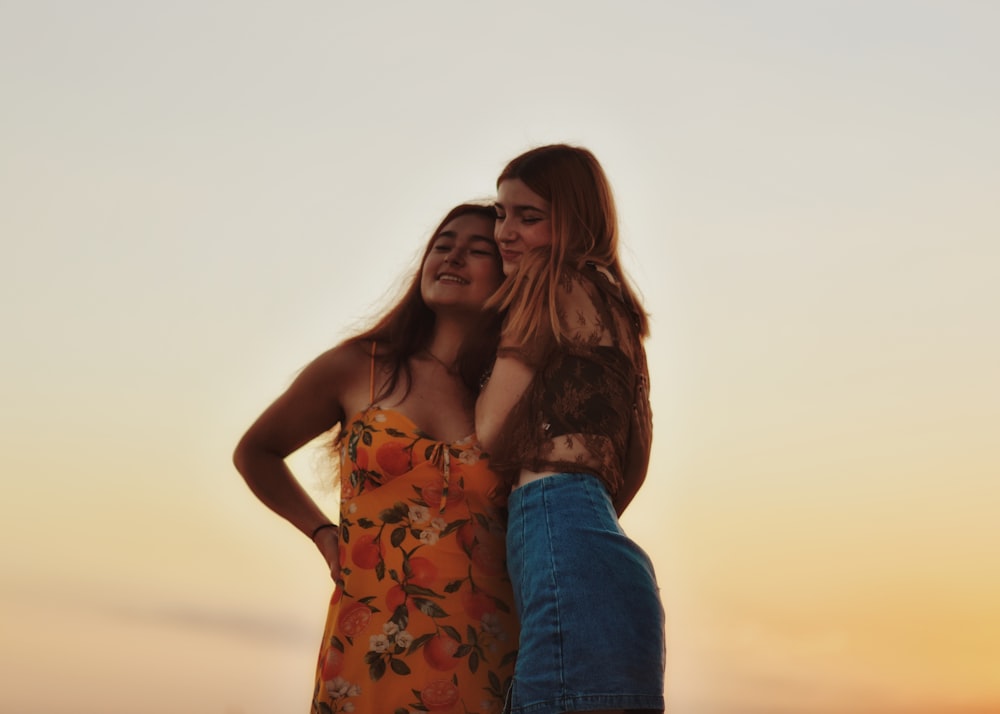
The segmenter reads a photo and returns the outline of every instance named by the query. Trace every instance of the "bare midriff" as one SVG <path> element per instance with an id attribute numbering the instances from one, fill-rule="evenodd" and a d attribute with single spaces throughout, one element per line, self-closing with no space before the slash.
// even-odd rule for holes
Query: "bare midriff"
<path id="1" fill-rule="evenodd" d="M 522 469 L 517 483 L 515 488 L 523 486 L 531 482 L 560 473 L 555 471 L 545 471 L 537 472 L 526 469 Z"/>

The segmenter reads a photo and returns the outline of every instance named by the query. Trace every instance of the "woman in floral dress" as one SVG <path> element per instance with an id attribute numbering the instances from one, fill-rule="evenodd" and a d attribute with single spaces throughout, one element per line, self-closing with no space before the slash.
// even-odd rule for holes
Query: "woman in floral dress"
<path id="1" fill-rule="evenodd" d="M 499 712 L 512 675 L 518 635 L 505 559 L 505 492 L 475 440 L 472 413 L 479 381 L 495 351 L 499 326 L 496 316 L 481 309 L 503 278 L 493 237 L 493 208 L 463 203 L 448 214 L 430 239 L 420 269 L 401 301 L 372 328 L 316 358 L 246 432 L 233 458 L 252 491 L 266 504 L 316 543 L 336 583 L 320 648 L 311 712 L 317 713 Z M 285 457 L 316 436 L 339 426 L 334 444 L 340 468 L 341 507 L 339 525 L 332 524 L 300 486 L 285 464 Z"/>

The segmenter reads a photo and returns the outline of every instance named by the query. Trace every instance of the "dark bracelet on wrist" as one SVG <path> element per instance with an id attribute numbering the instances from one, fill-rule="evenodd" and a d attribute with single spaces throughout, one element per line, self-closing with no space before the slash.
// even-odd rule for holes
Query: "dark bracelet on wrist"
<path id="1" fill-rule="evenodd" d="M 333 528 L 337 530 L 339 535 L 339 526 L 335 524 L 327 522 L 329 523 L 324 523 L 316 527 L 312 532 L 310 536 L 311 540 L 315 540 L 315 536 L 322 530 L 328 528 Z"/>

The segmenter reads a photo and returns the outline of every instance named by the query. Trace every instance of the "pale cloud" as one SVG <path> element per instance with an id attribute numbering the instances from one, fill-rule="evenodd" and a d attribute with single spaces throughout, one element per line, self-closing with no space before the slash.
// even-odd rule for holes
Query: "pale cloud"
<path id="1" fill-rule="evenodd" d="M 34 613 L 55 612 L 61 617 L 81 618 L 92 621 L 109 620 L 124 624 L 178 632 L 189 631 L 229 639 L 252 640 L 264 645 L 297 647 L 313 645 L 318 641 L 314 623 L 296 619 L 287 613 L 247 608 L 237 603 L 208 603 L 185 599 L 162 599 L 148 593 L 136 594 L 126 597 L 109 590 L 99 590 L 68 583 L 56 587 L 49 583 L 47 587 L 35 586 L 8 587 L 0 597 L 0 601 L 12 612 L 24 609 Z"/>

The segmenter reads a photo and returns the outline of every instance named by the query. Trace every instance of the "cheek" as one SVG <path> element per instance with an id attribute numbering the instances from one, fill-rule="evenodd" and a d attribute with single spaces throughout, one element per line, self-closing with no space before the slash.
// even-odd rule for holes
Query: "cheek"
<path id="1" fill-rule="evenodd" d="M 531 248 L 539 247 L 551 244 L 551 234 L 547 225 L 543 227 L 536 227 L 526 238 L 526 243 L 529 243 Z"/>
<path id="2" fill-rule="evenodd" d="M 503 275 L 499 268 L 490 261 L 484 261 L 469 265 L 469 276 L 472 282 L 472 287 L 477 295 L 481 293 L 488 295 L 495 291 L 499 284 L 503 279 Z"/>
<path id="3" fill-rule="evenodd" d="M 497 288 L 504 279 L 504 275 L 502 269 L 492 264 L 482 268 L 477 275 L 477 282 L 487 288 L 492 292 Z"/>
<path id="4" fill-rule="evenodd" d="M 421 267 L 421 275 L 425 277 L 427 276 L 436 274 L 441 262 L 440 258 L 436 255 L 432 253 L 425 258 L 422 266 Z"/>
<path id="5" fill-rule="evenodd" d="M 431 257 L 425 260 L 420 272 L 421 278 L 421 286 L 423 290 L 433 283 L 434 277 L 436 275 L 437 267 Z"/>

